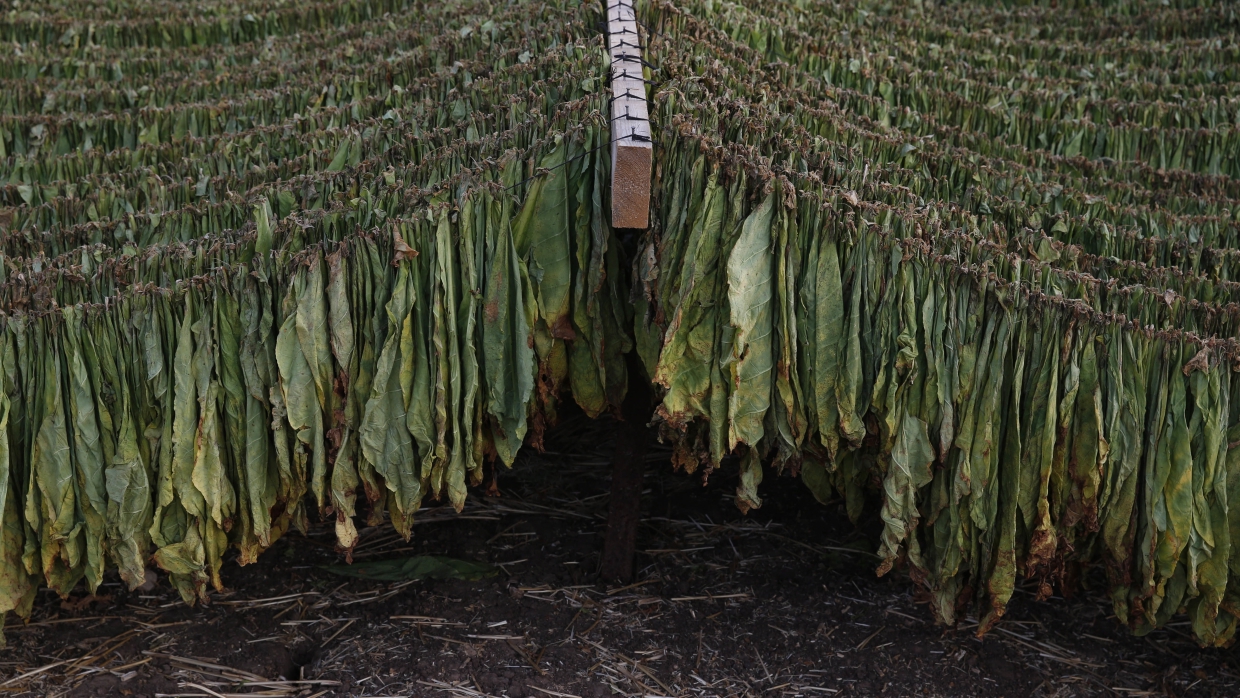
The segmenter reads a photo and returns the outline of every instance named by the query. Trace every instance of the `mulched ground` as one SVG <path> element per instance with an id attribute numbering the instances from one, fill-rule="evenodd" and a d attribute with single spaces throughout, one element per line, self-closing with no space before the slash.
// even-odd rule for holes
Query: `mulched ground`
<path id="1" fill-rule="evenodd" d="M 128 592 L 114 579 L 96 597 L 41 595 L 31 624 L 10 620 L 0 658 L 0 692 L 44 696 L 419 696 L 541 698 L 625 696 L 1056 696 L 1101 695 L 1240 696 L 1240 665 L 1236 650 L 1199 650 L 1183 623 L 1134 639 L 1112 618 L 1107 601 L 1094 594 L 1034 603 L 1031 591 L 1019 589 L 1003 622 L 982 640 L 975 637 L 968 621 L 954 630 L 935 625 L 905 576 L 874 577 L 875 516 L 854 527 L 836 507 L 818 505 L 798 481 L 767 475 L 763 508 L 743 516 L 731 502 L 736 480 L 718 472 L 704 487 L 699 478 L 671 472 L 663 449 L 650 453 L 637 582 L 621 589 L 595 583 L 606 506 L 609 444 L 606 425 L 572 418 L 548 435 L 548 453 L 523 455 L 514 471 L 500 473 L 498 498 L 476 491 L 461 515 L 444 506 L 427 508 L 408 544 L 386 529 L 367 529 L 353 557 L 360 561 L 427 553 L 492 562 L 504 573 L 482 581 L 372 582 L 336 576 L 320 566 L 341 563 L 327 525 L 305 537 L 291 533 L 253 566 L 224 568 L 229 591 L 214 595 L 211 605 L 188 609 L 162 579 L 151 592 Z"/>

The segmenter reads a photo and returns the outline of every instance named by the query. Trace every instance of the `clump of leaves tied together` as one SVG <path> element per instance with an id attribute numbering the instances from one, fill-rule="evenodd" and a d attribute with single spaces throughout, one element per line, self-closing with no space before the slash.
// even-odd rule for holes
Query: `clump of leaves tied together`
<path id="1" fill-rule="evenodd" d="M 142 9 L 122 19 L 87 18 L 94 5 L 8 19 L 0 31 L 30 49 L 2 60 L 36 67 L 0 128 L 6 184 L 0 195 L 0 612 L 27 614 L 40 584 L 66 595 L 82 580 L 93 591 L 113 566 L 131 587 L 143 583 L 150 565 L 166 571 L 186 602 L 206 598 L 231 547 L 248 563 L 290 528 L 304 529 L 315 516 L 332 520 L 343 552 L 357 543 L 357 525 L 389 522 L 408 538 L 415 513 L 427 497 L 464 505 L 467 484 L 481 484 L 485 462 L 510 465 L 523 441 L 538 443 L 568 392 L 592 416 L 617 407 L 624 398 L 631 323 L 620 249 L 609 225 L 606 58 L 594 8 L 572 3 L 460 3 L 427 12 L 419 3 L 343 3 L 265 9 L 239 24 Z M 111 51 L 129 67 L 110 76 L 54 68 Z M 293 32 L 322 28 L 322 38 L 294 37 Z"/>
<path id="2" fill-rule="evenodd" d="M 655 222 L 634 262 L 635 339 L 644 364 L 664 393 L 656 416 L 681 468 L 708 472 L 738 458 L 740 508 L 761 507 L 759 487 L 767 468 L 797 473 L 822 501 L 843 501 L 852 517 L 876 500 L 882 524 L 879 574 L 901 564 L 922 588 L 937 617 L 948 624 L 974 612 L 983 633 L 1000 619 L 1020 577 L 1033 580 L 1041 596 L 1074 588 L 1091 565 L 1104 568 L 1117 617 L 1142 634 L 1186 612 L 1201 643 L 1232 643 L 1240 608 L 1240 413 L 1230 405 L 1240 394 L 1240 306 L 1236 302 L 1236 205 L 1233 86 L 1224 77 L 1199 96 L 1227 120 L 1179 132 L 1173 104 L 1149 109 L 1134 101 L 1150 91 L 1127 80 L 1095 81 L 1070 110 L 1020 106 L 1064 85 L 1056 67 L 1069 58 L 1091 66 L 1096 44 L 1075 44 L 1067 38 L 1082 15 L 1104 17 L 1099 36 L 1115 38 L 1117 72 L 1147 60 L 1171 70 L 1197 44 L 1233 44 L 1235 17 L 1228 8 L 1159 9 L 1164 26 L 1124 5 L 1058 16 L 1051 9 L 905 8 L 877 11 L 867 5 L 656 0 L 649 5 L 650 59 L 661 68 L 652 108 L 662 176 L 656 180 Z M 1002 41 L 1025 53 L 1025 75 L 1052 87 L 1020 88 L 977 69 L 958 79 L 941 71 L 943 45 L 968 57 Z M 1047 38 L 1026 41 L 1022 21 Z"/>

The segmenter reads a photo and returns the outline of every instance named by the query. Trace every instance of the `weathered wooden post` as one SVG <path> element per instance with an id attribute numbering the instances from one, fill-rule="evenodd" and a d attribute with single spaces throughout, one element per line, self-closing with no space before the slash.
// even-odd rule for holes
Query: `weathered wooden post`
<path id="1" fill-rule="evenodd" d="M 642 46 L 632 0 L 603 0 L 613 3 L 607 6 L 608 43 L 611 61 L 611 101 L 612 226 L 618 229 L 646 229 L 649 225 L 650 194 L 653 149 L 643 73 Z M 637 532 L 640 519 L 640 496 L 643 488 L 644 462 L 649 433 L 646 427 L 651 415 L 651 393 L 648 381 L 637 362 L 629 358 L 630 386 L 615 433 L 615 451 L 613 455 L 610 509 L 600 569 L 600 578 L 627 583 L 633 578 Z"/>

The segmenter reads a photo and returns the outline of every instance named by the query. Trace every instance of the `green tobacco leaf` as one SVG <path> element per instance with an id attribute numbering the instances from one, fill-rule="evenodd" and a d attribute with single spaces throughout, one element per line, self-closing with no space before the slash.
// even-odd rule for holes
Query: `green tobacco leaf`
<path id="1" fill-rule="evenodd" d="M 885 524 L 879 554 L 883 561 L 879 569 L 880 576 L 889 570 L 899 552 L 900 546 L 916 527 L 918 513 L 917 492 L 931 481 L 933 473 L 930 466 L 934 459 L 934 450 L 929 439 L 926 422 L 906 413 L 901 420 L 891 454 L 889 470 L 883 483 L 884 499 L 881 516 Z"/>
<path id="2" fill-rule="evenodd" d="M 744 220 L 741 233 L 728 259 L 727 268 L 728 299 L 731 307 L 731 324 L 736 330 L 731 353 L 731 375 L 734 392 L 729 405 L 729 446 L 734 449 L 740 443 L 756 446 L 764 434 L 763 422 L 771 401 L 774 361 L 772 335 L 773 326 L 774 262 L 771 247 L 771 223 L 778 192 L 769 193 L 760 206 Z"/>
<path id="3" fill-rule="evenodd" d="M 776 291 L 774 301 L 775 316 L 773 337 L 776 369 L 774 373 L 774 421 L 778 437 L 778 463 L 782 464 L 799 458 L 803 441 L 807 432 L 808 421 L 799 375 L 798 328 L 796 311 L 801 260 L 799 245 L 800 232 L 796 224 L 794 192 L 788 190 L 772 226 L 775 246 L 774 253 L 776 260 Z"/>
<path id="4" fill-rule="evenodd" d="M 599 349 L 604 330 L 599 315 L 598 297 L 601 283 L 596 271 L 605 242 L 595 238 L 596 231 L 592 230 L 591 187 L 595 162 L 590 151 L 594 141 L 594 131 L 589 129 L 583 144 L 573 140 L 569 167 L 571 192 L 576 206 L 572 212 L 572 241 L 574 273 L 571 302 L 571 318 L 575 338 L 569 348 L 569 385 L 574 399 L 590 418 L 597 417 L 606 407 L 606 362 Z M 577 152 L 584 147 L 586 152 Z"/>
<path id="5" fill-rule="evenodd" d="M 421 230 L 411 227 L 415 242 L 428 253 L 414 258 L 408 266 L 408 289 L 415 301 L 405 319 L 390 331 L 399 331 L 399 372 L 406 409 L 406 429 L 414 438 L 417 463 L 413 472 L 419 480 L 419 494 L 429 485 L 437 454 L 436 398 L 437 358 L 433 343 L 433 331 L 434 299 L 432 266 L 429 260 L 434 248 Z M 398 296 L 393 292 L 393 301 Z"/>
<path id="6" fill-rule="evenodd" d="M 71 421 L 70 430 L 72 438 L 78 492 L 77 501 L 85 524 L 84 539 L 86 550 L 86 580 L 92 592 L 101 584 L 104 565 L 103 541 L 107 508 L 104 478 L 104 448 L 90 374 L 81 345 L 82 322 L 73 308 L 65 308 L 64 317 L 71 330 L 65 338 L 64 347 L 68 372 L 70 399 L 67 406 Z"/>
<path id="7" fill-rule="evenodd" d="M 347 166 L 352 142 L 350 138 L 342 139 L 333 158 L 327 167 L 327 171 L 334 172 L 342 170 Z"/>
<path id="8" fill-rule="evenodd" d="M 814 314 L 814 335 L 809 340 L 814 348 L 812 409 L 816 412 L 821 442 L 833 461 L 839 446 L 838 426 L 840 417 L 838 390 L 842 360 L 845 353 L 845 307 L 837 244 L 823 240 L 819 249 L 815 274 L 815 304 L 809 311 Z"/>
<path id="9" fill-rule="evenodd" d="M 27 501 L 41 504 L 36 513 L 27 508 L 27 521 L 40 532 L 42 570 L 49 586 L 66 595 L 82 574 L 81 524 L 76 517 L 76 498 L 73 467 L 64 406 L 62 400 L 62 383 L 56 353 L 41 357 L 44 374 L 44 392 L 42 397 L 46 412 L 37 430 L 31 455 L 32 479 L 41 497 Z"/>
<path id="10" fill-rule="evenodd" d="M 442 316 L 442 330 L 437 335 L 442 341 L 436 346 L 440 351 L 444 401 L 443 415 L 447 422 L 442 439 L 448 442 L 447 466 L 444 475 L 444 484 L 450 501 L 458 512 L 463 508 L 467 494 L 466 487 L 467 457 L 472 455 L 472 450 L 466 440 L 466 434 L 473 433 L 466 421 L 473 418 L 472 404 L 466 404 L 465 378 L 462 374 L 464 352 L 461 343 L 461 330 L 458 318 L 460 299 L 457 274 L 459 269 L 470 262 L 459 255 L 453 240 L 455 236 L 449 217 L 444 216 L 439 219 L 435 237 L 435 258 L 438 264 L 437 274 L 439 281 L 437 296 L 440 301 Z"/>
<path id="11" fill-rule="evenodd" d="M 187 297 L 185 314 L 178 334 L 173 363 L 174 389 L 174 403 L 172 431 L 172 484 L 177 497 L 191 516 L 206 516 L 205 505 L 200 492 L 193 486 L 192 478 L 195 458 L 196 433 L 199 421 L 199 406 L 197 393 L 198 373 L 194 360 L 193 306 Z"/>
<path id="12" fill-rule="evenodd" d="M 327 257 L 329 268 L 329 279 L 326 290 L 331 338 L 331 351 L 336 360 L 337 372 L 332 378 L 332 390 L 329 407 L 332 411 L 332 429 L 328 431 L 329 440 L 337 434 L 335 461 L 331 464 L 330 483 L 331 505 L 335 512 L 338 546 L 348 551 L 356 545 L 358 535 L 353 519 L 356 513 L 356 490 L 360 482 L 354 456 L 357 444 L 357 435 L 354 430 L 355 416 L 355 402 L 346 391 L 352 374 L 355 337 L 348 296 L 348 266 L 338 252 Z"/>
<path id="13" fill-rule="evenodd" d="M 331 331 L 331 351 L 340 370 L 348 371 L 351 365 L 356 342 L 354 324 L 350 314 L 348 295 L 351 280 L 348 271 L 348 265 L 344 263 L 339 252 L 327 258 L 329 266 L 329 279 L 327 287 L 328 315 Z"/>
<path id="14" fill-rule="evenodd" d="M 517 254 L 526 260 L 535 286 L 539 317 L 552 337 L 560 339 L 571 339 L 573 335 L 569 313 L 572 287 L 572 271 L 568 173 L 564 166 L 565 146 L 561 144 L 541 159 L 540 167 L 547 170 L 531 188 L 524 205 L 513 225 L 513 236 Z"/>
<path id="15" fill-rule="evenodd" d="M 241 297 L 240 321 L 243 334 L 238 349 L 246 393 L 245 398 L 244 459 L 240 467 L 245 471 L 246 490 L 239 495 L 248 503 L 253 531 L 260 546 L 265 548 L 271 544 L 271 510 L 276 501 L 279 475 L 272 453 L 271 415 L 266 401 L 271 388 L 271 378 L 263 339 L 265 310 L 261 304 L 261 295 L 257 287 L 249 287 Z"/>
<path id="16" fill-rule="evenodd" d="M 16 610 L 19 616 L 28 618 L 38 582 L 29 575 L 21 560 L 24 534 L 20 511 L 17 500 L 10 488 L 10 473 L 11 467 L 8 434 L 9 421 L 11 416 L 10 401 L 6 393 L 0 391 L 0 620 L 11 610 Z M 4 637 L 0 634 L 0 647 Z"/>
<path id="17" fill-rule="evenodd" d="M 333 391 L 333 372 L 332 353 L 333 328 L 328 323 L 328 303 L 324 291 L 323 269 L 324 261 L 316 255 L 304 274 L 304 285 L 300 286 L 296 317 L 296 328 L 297 336 L 304 358 L 312 376 L 320 409 L 325 411 L 329 408 L 331 395 Z"/>
<path id="18" fill-rule="evenodd" d="M 264 197 L 255 205 L 253 210 L 257 234 L 255 245 L 255 252 L 260 255 L 267 255 L 273 248 L 272 211 L 269 201 Z"/>
<path id="19" fill-rule="evenodd" d="M 501 202 L 491 202 L 488 220 L 487 265 L 483 302 L 481 328 L 486 410 L 491 420 L 494 445 L 502 461 L 507 465 L 511 465 L 526 434 L 527 405 L 534 389 L 534 355 L 525 311 L 524 286 L 521 279 L 521 269 L 506 216 L 501 216 Z"/>
<path id="20" fill-rule="evenodd" d="M 807 459 L 801 466 L 800 476 L 802 481 L 810 490 L 816 500 L 822 504 L 827 504 L 831 501 L 835 491 L 828 473 L 822 462 L 817 459 Z"/>
<path id="21" fill-rule="evenodd" d="M 462 453 L 466 472 L 471 483 L 481 483 L 484 448 L 482 435 L 483 425 L 481 417 L 483 408 L 480 389 L 481 373 L 478 356 L 477 326 L 479 305 L 483 283 L 483 255 L 485 251 L 486 221 L 486 200 L 478 197 L 464 201 L 460 225 L 459 248 L 459 268 L 457 323 L 457 344 L 459 348 L 461 381 L 459 417 L 462 441 L 457 447 Z"/>
<path id="22" fill-rule="evenodd" d="M 308 296 L 304 301 L 298 302 L 295 312 L 288 314 L 279 331 L 276 342 L 276 358 L 280 376 L 280 384 L 288 422 L 299 442 L 295 453 L 302 463 L 310 462 L 309 479 L 311 490 L 320 509 L 324 506 L 326 491 L 326 468 L 322 413 L 315 382 L 315 370 L 306 359 L 307 354 L 313 355 L 313 350 L 303 346 L 299 339 L 298 325 L 303 316 L 301 305 L 321 305 L 321 293 L 318 299 Z M 326 350 L 326 337 L 321 349 Z"/>
<path id="23" fill-rule="evenodd" d="M 859 410 L 863 382 L 861 340 L 862 302 L 866 269 L 872 262 L 866 259 L 868 250 L 857 244 L 851 254 L 852 277 L 849 290 L 847 325 L 838 346 L 843 355 L 837 360 L 839 368 L 835 389 L 835 402 L 838 406 L 841 435 L 854 447 L 859 447 L 866 431 Z M 820 318 L 820 322 L 828 322 L 833 312 L 828 305 L 826 318 Z M 824 356 L 830 367 L 830 348 Z"/>
<path id="24" fill-rule="evenodd" d="M 131 589 L 145 582 L 145 559 L 149 542 L 147 530 L 151 521 L 151 500 L 147 472 L 142 463 L 133 422 L 128 414 L 123 414 L 118 437 L 117 452 L 106 472 L 106 485 L 109 498 L 108 520 L 109 534 L 121 576 Z"/>
<path id="25" fill-rule="evenodd" d="M 717 359 L 715 353 L 717 306 L 714 300 L 720 289 L 719 243 L 723 228 L 726 193 L 713 173 L 707 183 L 699 214 L 693 223 L 680 272 L 681 299 L 670 319 L 654 380 L 667 388 L 662 407 L 664 418 L 677 426 L 696 416 L 710 416 L 711 374 Z"/>
<path id="26" fill-rule="evenodd" d="M 420 501 L 422 494 L 420 479 L 416 465 L 416 453 L 412 435 L 406 425 L 406 397 L 412 390 L 412 368 L 402 364 L 402 344 L 410 342 L 410 310 L 414 302 L 414 291 L 406 261 L 398 272 L 397 284 L 385 311 L 391 330 L 376 364 L 371 394 L 367 402 L 359 433 L 362 453 L 373 468 L 382 476 L 401 511 L 412 513 Z"/>
<path id="27" fill-rule="evenodd" d="M 497 575 L 500 569 L 490 564 L 441 556 L 413 556 L 380 561 L 355 563 L 348 565 L 323 566 L 320 568 L 337 575 L 370 580 L 393 582 L 432 579 L 437 580 L 457 580 L 476 581 Z"/>

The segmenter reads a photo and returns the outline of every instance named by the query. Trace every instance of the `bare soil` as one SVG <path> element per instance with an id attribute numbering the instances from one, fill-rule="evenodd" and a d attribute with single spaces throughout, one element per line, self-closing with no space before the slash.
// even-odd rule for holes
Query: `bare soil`
<path id="1" fill-rule="evenodd" d="M 708 481 L 671 471 L 666 449 L 650 450 L 636 583 L 623 588 L 599 584 L 595 576 L 608 502 L 609 425 L 572 417 L 547 435 L 547 453 L 524 453 L 513 470 L 498 473 L 499 497 L 477 489 L 460 515 L 447 506 L 426 508 L 408 544 L 386 528 L 366 529 L 353 557 L 359 561 L 428 553 L 492 562 L 504 573 L 482 581 L 373 582 L 337 576 L 321 567 L 342 562 L 329 525 L 316 526 L 308 537 L 290 533 L 252 566 L 226 565 L 227 592 L 214 594 L 211 605 L 187 608 L 162 578 L 150 592 L 129 592 L 114 578 L 93 598 L 81 591 L 66 601 L 43 591 L 29 625 L 10 618 L 0 659 L 0 692 L 45 696 L 507 696 L 511 698 L 635 696 L 1239 696 L 1240 668 L 1236 650 L 1199 649 L 1182 623 L 1137 639 L 1116 622 L 1105 599 L 1091 592 L 1035 603 L 1032 589 L 1019 589 L 998 628 L 979 640 L 968 621 L 955 628 L 936 626 L 905 575 L 874 576 L 877 511 L 853 526 L 837 506 L 820 506 L 796 479 L 767 474 L 762 508 L 742 516 L 732 501 L 736 478 L 718 472 Z"/>

